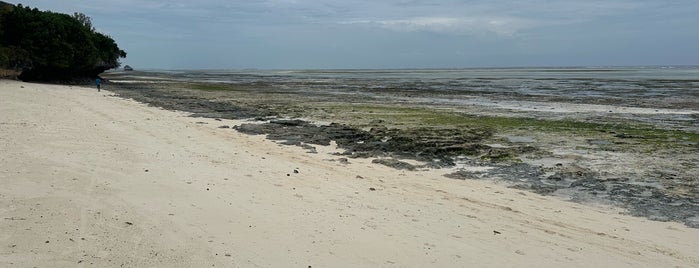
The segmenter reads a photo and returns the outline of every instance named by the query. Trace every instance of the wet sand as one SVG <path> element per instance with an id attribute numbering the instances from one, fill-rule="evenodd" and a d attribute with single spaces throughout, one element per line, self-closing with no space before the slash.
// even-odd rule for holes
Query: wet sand
<path id="1" fill-rule="evenodd" d="M 109 91 L 97 92 L 91 88 L 31 84 L 0 80 L 0 192 L 0 266 L 106 267 L 183 266 L 254 267 L 258 266 L 367 267 L 565 266 L 570 267 L 610 266 L 619 267 L 699 266 L 699 231 L 674 222 L 661 222 L 623 215 L 618 208 L 577 204 L 480 180 L 450 180 L 443 177 L 447 170 L 398 171 L 362 158 L 342 159 L 333 146 L 316 146 L 317 154 L 308 154 L 304 148 L 280 145 L 261 136 L 247 135 L 219 127 L 241 125 L 242 121 L 190 117 L 188 113 L 163 110 L 114 96 Z"/>

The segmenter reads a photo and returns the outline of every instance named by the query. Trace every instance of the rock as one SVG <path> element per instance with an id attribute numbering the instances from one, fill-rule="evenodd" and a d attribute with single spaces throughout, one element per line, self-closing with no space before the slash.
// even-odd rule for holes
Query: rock
<path id="1" fill-rule="evenodd" d="M 462 155 L 477 155 L 491 148 L 478 142 L 493 135 L 492 130 L 484 129 L 450 129 L 428 128 L 400 129 L 390 129 L 383 127 L 376 127 L 367 131 L 335 123 L 319 126 L 300 120 L 273 120 L 267 123 L 259 124 L 243 124 L 233 128 L 243 133 L 255 135 L 266 134 L 269 139 L 284 141 L 283 144 L 293 145 L 305 147 L 309 144 L 328 146 L 331 141 L 335 141 L 339 147 L 345 150 L 344 154 L 355 158 L 359 157 L 363 158 L 392 155 L 419 160 L 433 165 L 437 167 L 453 166 L 455 157 Z M 518 147 L 503 153 L 510 157 L 522 152 L 530 150 L 526 147 Z"/>
<path id="2" fill-rule="evenodd" d="M 559 181 L 563 180 L 563 176 L 560 175 L 562 174 L 557 173 L 547 177 L 546 179 L 549 180 Z"/>
<path id="3" fill-rule="evenodd" d="M 604 183 L 594 178 L 585 178 L 571 183 L 570 187 L 583 187 L 587 189 L 588 190 L 601 191 L 605 191 L 607 187 Z"/>
<path id="4" fill-rule="evenodd" d="M 295 120 L 273 120 L 269 122 L 272 124 L 276 124 L 284 126 L 304 126 L 309 125 L 309 123 L 305 121 L 297 119 L 293 119 Z"/>
<path id="5" fill-rule="evenodd" d="M 468 179 L 479 179 L 479 178 L 476 173 L 468 171 L 463 170 L 459 170 L 459 171 L 444 175 L 445 177 L 453 179 L 467 180 Z"/>
<path id="6" fill-rule="evenodd" d="M 309 150 L 306 152 L 311 153 L 317 153 L 317 151 L 316 147 L 306 144 L 300 144 L 302 145 L 297 145 L 303 148 Z"/>
<path id="7" fill-rule="evenodd" d="M 621 134 L 614 135 L 616 136 L 614 137 L 625 139 L 641 139 L 645 138 L 642 136 L 629 134 L 623 133 Z"/>
<path id="8" fill-rule="evenodd" d="M 392 167 L 401 170 L 406 170 L 413 171 L 416 169 L 415 166 L 411 165 L 411 164 L 394 159 L 376 159 L 372 160 L 372 163 L 382 164 L 386 166 Z"/>

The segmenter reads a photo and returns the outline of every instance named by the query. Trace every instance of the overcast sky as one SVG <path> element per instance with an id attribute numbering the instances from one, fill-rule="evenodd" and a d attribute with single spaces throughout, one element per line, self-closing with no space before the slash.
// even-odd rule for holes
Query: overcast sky
<path id="1" fill-rule="evenodd" d="M 213 68 L 279 68 L 284 69 L 307 68 L 442 68 L 467 67 L 576 66 L 663 65 L 699 65 L 699 0 L 387 0 L 269 0 L 265 1 L 233 0 L 44 0 L 18 1 L 4 1 L 64 13 L 82 12 L 91 17 L 97 30 L 112 36 L 129 55 L 123 62 L 137 68 L 184 69 Z"/>

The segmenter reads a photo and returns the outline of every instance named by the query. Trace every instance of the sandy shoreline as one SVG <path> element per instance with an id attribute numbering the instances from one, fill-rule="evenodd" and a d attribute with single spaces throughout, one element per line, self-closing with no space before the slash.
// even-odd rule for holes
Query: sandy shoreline
<path id="1" fill-rule="evenodd" d="M 593 266 L 618 267 L 699 267 L 699 231 L 674 222 L 658 222 L 619 214 L 616 208 L 585 206 L 485 182 L 444 179 L 442 170 L 403 172 L 372 163 L 370 159 L 354 159 L 343 165 L 329 148 L 318 147 L 319 154 L 307 154 L 302 148 L 278 145 L 259 136 L 251 136 L 218 127 L 242 122 L 188 117 L 186 113 L 161 110 L 89 88 L 33 84 L 0 80 L 0 199 L 0 266 L 17 267 L 38 266 L 155 267 L 254 267 L 258 266 L 287 267 L 469 267 Z"/>

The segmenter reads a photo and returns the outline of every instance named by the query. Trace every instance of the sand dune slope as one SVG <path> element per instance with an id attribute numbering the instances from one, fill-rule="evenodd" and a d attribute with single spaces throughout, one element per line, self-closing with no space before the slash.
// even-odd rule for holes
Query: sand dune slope
<path id="1" fill-rule="evenodd" d="M 657 222 L 621 215 L 617 209 L 579 205 L 480 181 L 451 180 L 441 176 L 445 171 L 400 172 L 359 159 L 350 159 L 347 165 L 331 154 L 332 148 L 319 148 L 319 154 L 306 153 L 302 148 L 278 145 L 259 136 L 247 136 L 219 126 L 241 123 L 189 117 L 184 113 L 161 110 L 89 88 L 32 84 L 0 80 L 0 267 L 238 267 L 666 267 L 699 267 L 699 231 L 676 223 Z"/>

